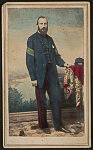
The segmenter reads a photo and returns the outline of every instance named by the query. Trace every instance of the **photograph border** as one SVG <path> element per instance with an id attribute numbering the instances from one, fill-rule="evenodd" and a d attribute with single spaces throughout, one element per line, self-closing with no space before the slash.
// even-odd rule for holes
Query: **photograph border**
<path id="1" fill-rule="evenodd" d="M 91 80 L 90 61 L 90 3 L 88 2 L 83 2 L 85 1 L 81 2 L 36 2 L 8 2 L 4 4 L 3 3 L 2 10 L 2 91 L 3 111 L 3 146 L 6 148 L 38 148 L 63 148 L 61 147 L 68 148 L 89 148 L 91 145 Z M 70 8 L 84 8 L 84 94 L 85 92 L 84 97 L 85 102 L 84 106 L 85 108 L 84 112 L 85 128 L 85 134 L 84 138 L 79 137 L 78 142 L 79 143 L 75 145 L 76 141 L 77 141 L 77 137 L 50 137 L 34 137 L 36 138 L 30 137 L 22 137 L 22 139 L 15 137 L 9 137 L 8 133 L 9 131 L 9 125 L 8 106 L 8 63 L 7 56 L 8 50 L 7 46 L 8 42 L 8 25 L 7 27 L 8 21 L 8 9 L 11 8 L 17 8 L 15 7 L 20 8 L 65 8 L 65 7 Z M 70 144 L 70 143 L 66 141 L 70 139 L 71 139 L 72 142 L 73 139 L 73 144 Z M 26 141 L 25 145 L 21 144 L 25 142 L 22 141 Z M 61 143 L 62 139 L 64 141 L 63 144 Z M 15 141 L 16 143 L 13 142 Z M 82 143 L 80 142 L 83 141 Z M 50 140 L 51 138 L 51 142 Z M 37 140 L 37 144 L 36 142 Z"/>

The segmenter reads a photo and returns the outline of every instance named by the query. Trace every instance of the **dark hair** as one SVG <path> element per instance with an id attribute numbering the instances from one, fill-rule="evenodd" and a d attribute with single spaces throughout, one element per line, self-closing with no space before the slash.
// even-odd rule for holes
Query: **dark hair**
<path id="1" fill-rule="evenodd" d="M 40 18 L 46 18 L 47 19 L 46 17 L 42 16 L 40 16 L 37 20 L 36 26 L 37 24 L 38 26 L 38 22 Z M 48 19 L 47 21 L 48 24 Z"/>

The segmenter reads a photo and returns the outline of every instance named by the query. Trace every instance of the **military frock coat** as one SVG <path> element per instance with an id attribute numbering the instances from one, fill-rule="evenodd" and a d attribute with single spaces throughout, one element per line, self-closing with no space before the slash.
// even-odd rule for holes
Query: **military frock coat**
<path id="1" fill-rule="evenodd" d="M 40 39 L 40 33 L 36 32 L 36 33 L 29 37 L 27 42 L 26 57 L 26 63 L 29 73 L 30 76 L 32 81 L 37 80 L 38 86 L 40 88 L 42 88 L 44 82 L 46 70 L 47 63 L 46 60 L 43 49 L 43 44 Z M 48 40 L 49 40 L 49 44 L 50 54 L 52 64 L 55 76 L 58 78 L 58 75 L 56 65 L 61 66 L 59 67 L 64 67 L 64 63 L 65 63 L 63 59 L 61 58 L 59 54 L 52 38 L 48 35 L 46 35 Z"/>

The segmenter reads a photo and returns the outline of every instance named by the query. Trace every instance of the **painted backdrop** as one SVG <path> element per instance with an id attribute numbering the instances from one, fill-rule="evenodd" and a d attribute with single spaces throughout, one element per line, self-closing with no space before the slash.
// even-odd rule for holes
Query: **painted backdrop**
<path id="1" fill-rule="evenodd" d="M 8 12 L 8 66 L 9 84 L 9 88 L 16 89 L 15 93 L 19 92 L 18 93 L 22 100 L 23 101 L 28 101 L 28 102 L 35 99 L 35 96 L 34 87 L 32 87 L 31 82 L 26 65 L 26 53 L 27 41 L 28 37 L 37 31 L 37 29 L 36 22 L 38 17 L 42 15 L 48 18 L 48 22 L 49 26 L 48 33 L 53 39 L 59 52 L 64 60 L 69 64 L 73 65 L 76 58 L 79 57 L 84 57 L 84 44 L 83 46 L 84 41 L 83 36 L 84 30 L 83 9 L 81 8 L 55 8 L 51 9 L 51 8 L 47 9 L 35 8 L 10 8 Z M 65 69 L 59 68 L 58 68 L 58 72 L 63 73 Z M 11 95 L 11 89 L 9 94 Z"/>

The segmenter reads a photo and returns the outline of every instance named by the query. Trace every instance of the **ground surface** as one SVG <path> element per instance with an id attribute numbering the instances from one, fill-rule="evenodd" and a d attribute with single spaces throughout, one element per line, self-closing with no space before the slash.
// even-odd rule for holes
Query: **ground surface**
<path id="1" fill-rule="evenodd" d="M 10 126 L 10 136 L 19 136 L 21 131 L 22 132 L 25 133 L 21 135 L 24 136 L 34 136 L 32 137 L 39 136 L 83 136 L 84 134 L 84 125 L 83 123 L 79 123 L 69 124 L 65 126 L 73 133 L 70 133 L 58 132 L 54 130 L 53 125 L 50 120 L 49 122 L 51 134 L 46 134 L 40 129 L 39 128 L 37 122 L 38 121 L 34 121 L 32 122 L 26 122 L 18 123 L 14 124 L 16 123 L 11 123 Z"/>
<path id="2" fill-rule="evenodd" d="M 77 119 L 79 118 L 70 118 L 72 117 L 68 118 L 66 116 L 63 120 L 64 124 L 65 127 L 71 131 L 71 133 L 67 133 L 55 131 L 53 125 L 52 119 L 51 118 L 49 113 L 48 117 L 49 115 L 48 120 L 48 121 L 51 133 L 52 134 L 48 134 L 44 133 L 41 129 L 39 129 L 38 125 L 37 116 L 37 112 L 33 113 L 32 112 L 32 116 L 31 113 L 27 113 L 25 114 L 26 113 L 18 114 L 19 113 L 11 114 L 10 116 L 9 131 L 9 135 L 12 136 L 20 136 L 21 133 L 21 136 L 37 137 L 38 135 L 38 137 L 45 136 L 73 136 L 71 137 L 75 136 L 79 137 L 84 135 L 84 122 L 80 120 Z"/>

